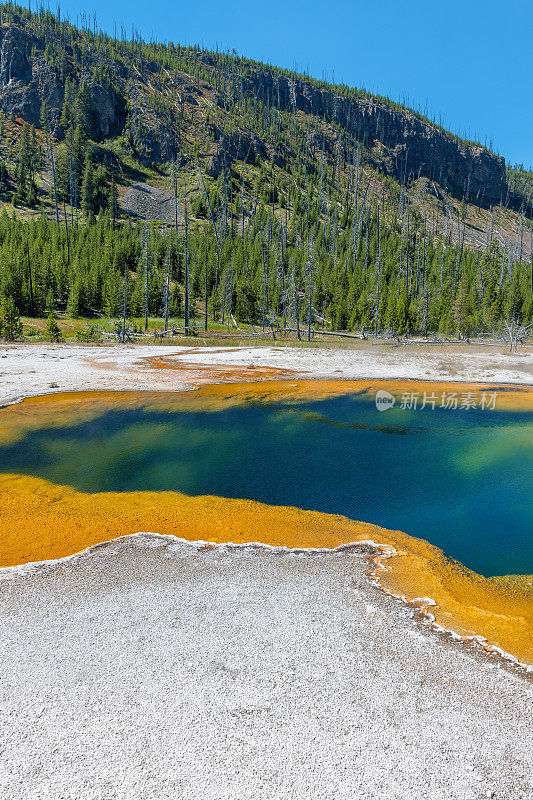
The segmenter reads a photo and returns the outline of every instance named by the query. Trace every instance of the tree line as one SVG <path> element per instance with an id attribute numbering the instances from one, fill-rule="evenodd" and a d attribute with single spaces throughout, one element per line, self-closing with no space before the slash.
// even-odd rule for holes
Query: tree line
<path id="1" fill-rule="evenodd" d="M 430 218 L 429 206 L 413 201 L 417 176 L 406 175 L 401 184 L 374 168 L 365 145 L 344 129 L 315 118 L 303 118 L 243 92 L 244 80 L 257 65 L 228 54 L 200 52 L 194 48 L 143 42 L 139 35 L 107 37 L 85 16 L 79 29 L 42 8 L 35 14 L 7 3 L 0 7 L 1 22 L 23 20 L 43 41 L 46 59 L 55 67 L 64 86 L 62 104 L 54 110 L 42 103 L 39 129 L 25 123 L 12 148 L 13 163 L 0 164 L 0 186 L 13 183 L 13 204 L 38 208 L 44 186 L 49 188 L 55 220 L 41 214 L 26 222 L 4 212 L 0 217 L 0 293 L 7 315 L 41 316 L 61 312 L 73 316 L 139 317 L 160 316 L 166 327 L 172 319 L 184 319 L 187 330 L 209 318 L 269 327 L 329 329 L 470 336 L 503 331 L 509 321 L 532 321 L 533 231 L 523 200 L 517 240 L 503 240 L 494 232 L 494 212 L 488 228 L 473 242 L 467 225 L 468 189 L 458 211 L 446 200 L 445 221 Z M 149 74 L 153 107 L 173 132 L 174 164 L 159 165 L 170 172 L 176 224 L 139 223 L 120 215 L 115 176 L 102 165 L 96 139 L 97 123 L 88 82 L 94 81 L 120 92 L 119 66 Z M 202 80 L 212 83 L 219 99 L 204 115 L 192 105 L 189 119 L 185 119 L 183 97 L 170 71 L 184 70 L 199 87 Z M 217 180 L 204 176 L 213 139 L 219 144 Z M 270 144 L 268 152 L 252 148 L 254 133 Z M 519 192 L 526 198 L 525 172 Z M 156 62 L 160 72 L 148 70 Z"/>
<path id="2" fill-rule="evenodd" d="M 190 217 L 192 204 L 176 194 L 180 220 L 178 227 L 153 223 L 136 224 L 114 220 L 108 207 L 88 224 L 58 224 L 43 215 L 26 222 L 4 211 L 0 216 L 0 298 L 8 298 L 21 315 L 36 317 L 60 311 L 71 317 L 96 316 L 138 318 L 145 314 L 167 320 L 189 318 L 197 327 L 209 319 L 227 322 L 231 320 L 265 328 L 302 328 L 319 326 L 327 330 L 436 334 L 466 337 L 481 333 L 498 334 L 509 320 L 533 321 L 533 260 L 519 260 L 494 238 L 482 252 L 435 238 L 425 219 L 412 210 L 409 224 L 389 217 L 389 206 L 378 197 L 353 199 L 346 208 L 324 213 L 319 196 L 301 196 L 280 216 L 261 200 L 241 217 L 229 214 L 216 183 L 205 192 L 205 206 L 196 199 L 196 211 L 206 217 Z"/>

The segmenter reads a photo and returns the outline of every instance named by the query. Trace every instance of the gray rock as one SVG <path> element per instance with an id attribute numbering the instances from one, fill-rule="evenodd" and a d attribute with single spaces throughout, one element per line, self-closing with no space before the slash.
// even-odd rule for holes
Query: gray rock
<path id="1" fill-rule="evenodd" d="M 465 192 L 480 203 L 499 202 L 507 193 L 505 159 L 481 147 L 467 144 L 408 110 L 397 108 L 367 97 L 354 98 L 344 97 L 301 80 L 258 70 L 253 77 L 244 82 L 244 90 L 284 110 L 296 109 L 322 117 L 343 127 L 371 147 L 377 139 L 388 150 L 387 171 L 398 179 L 411 176 L 421 175 L 436 181 L 455 196 L 462 197 Z"/>

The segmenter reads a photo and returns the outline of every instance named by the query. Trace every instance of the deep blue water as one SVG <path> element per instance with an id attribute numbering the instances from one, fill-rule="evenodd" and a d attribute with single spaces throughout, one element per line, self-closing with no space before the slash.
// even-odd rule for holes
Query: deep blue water
<path id="1" fill-rule="evenodd" d="M 351 395 L 302 405 L 244 405 L 216 412 L 150 412 L 141 410 L 111 411 L 96 420 L 67 428 L 49 428 L 30 433 L 21 441 L 0 447 L 0 471 L 35 475 L 88 492 L 142 490 L 176 490 L 194 495 L 212 494 L 337 513 L 425 538 L 480 574 L 533 573 L 533 413 L 428 408 L 411 411 L 397 407 L 379 413 L 372 398 Z"/>

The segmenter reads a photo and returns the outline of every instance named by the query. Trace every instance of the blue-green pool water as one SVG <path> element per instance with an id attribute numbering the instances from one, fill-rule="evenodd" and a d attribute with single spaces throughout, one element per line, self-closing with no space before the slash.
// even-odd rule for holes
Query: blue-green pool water
<path id="1" fill-rule="evenodd" d="M 193 495 L 211 494 L 341 514 L 427 539 L 475 571 L 485 575 L 533 573 L 533 414 L 474 409 L 392 409 L 378 413 L 373 399 L 363 395 L 350 395 L 300 405 L 247 404 L 219 411 L 167 412 L 138 409 L 108 411 L 95 420 L 65 428 L 55 427 L 33 431 L 17 442 L 0 446 L 0 471 L 34 475 L 87 492 L 143 490 L 175 490 Z"/>

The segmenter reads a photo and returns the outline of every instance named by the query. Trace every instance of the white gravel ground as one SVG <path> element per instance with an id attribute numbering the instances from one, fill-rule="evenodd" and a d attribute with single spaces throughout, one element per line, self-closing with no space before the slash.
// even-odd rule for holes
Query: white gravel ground
<path id="1" fill-rule="evenodd" d="M 293 371 L 295 375 L 312 378 L 369 379 L 388 379 L 399 378 L 443 381 L 447 380 L 533 384 L 533 349 L 523 348 L 517 355 L 510 355 L 505 349 L 472 347 L 452 348 L 413 345 L 399 348 L 365 343 L 354 349 L 341 350 L 282 347 L 242 348 L 222 348 L 127 345 L 92 346 L 36 344 L 0 345 L 0 403 L 14 402 L 22 397 L 50 392 L 74 390 L 125 389 L 179 390 L 194 387 L 199 376 L 206 378 L 195 366 L 260 366 Z M 184 370 L 151 368 L 147 362 L 150 357 L 162 355 L 182 365 Z"/>
<path id="2" fill-rule="evenodd" d="M 6 800 L 284 800 L 475 800 L 492 797 L 504 800 L 533 798 L 533 695 L 531 683 L 454 645 L 448 646 L 413 618 L 414 612 L 379 593 L 366 581 L 364 548 L 326 554 L 292 554 L 257 548 L 200 550 L 195 546 L 146 535 L 96 548 L 91 554 L 41 569 L 35 574 L 0 573 L 2 671 L 0 677 L 0 797 Z"/>

